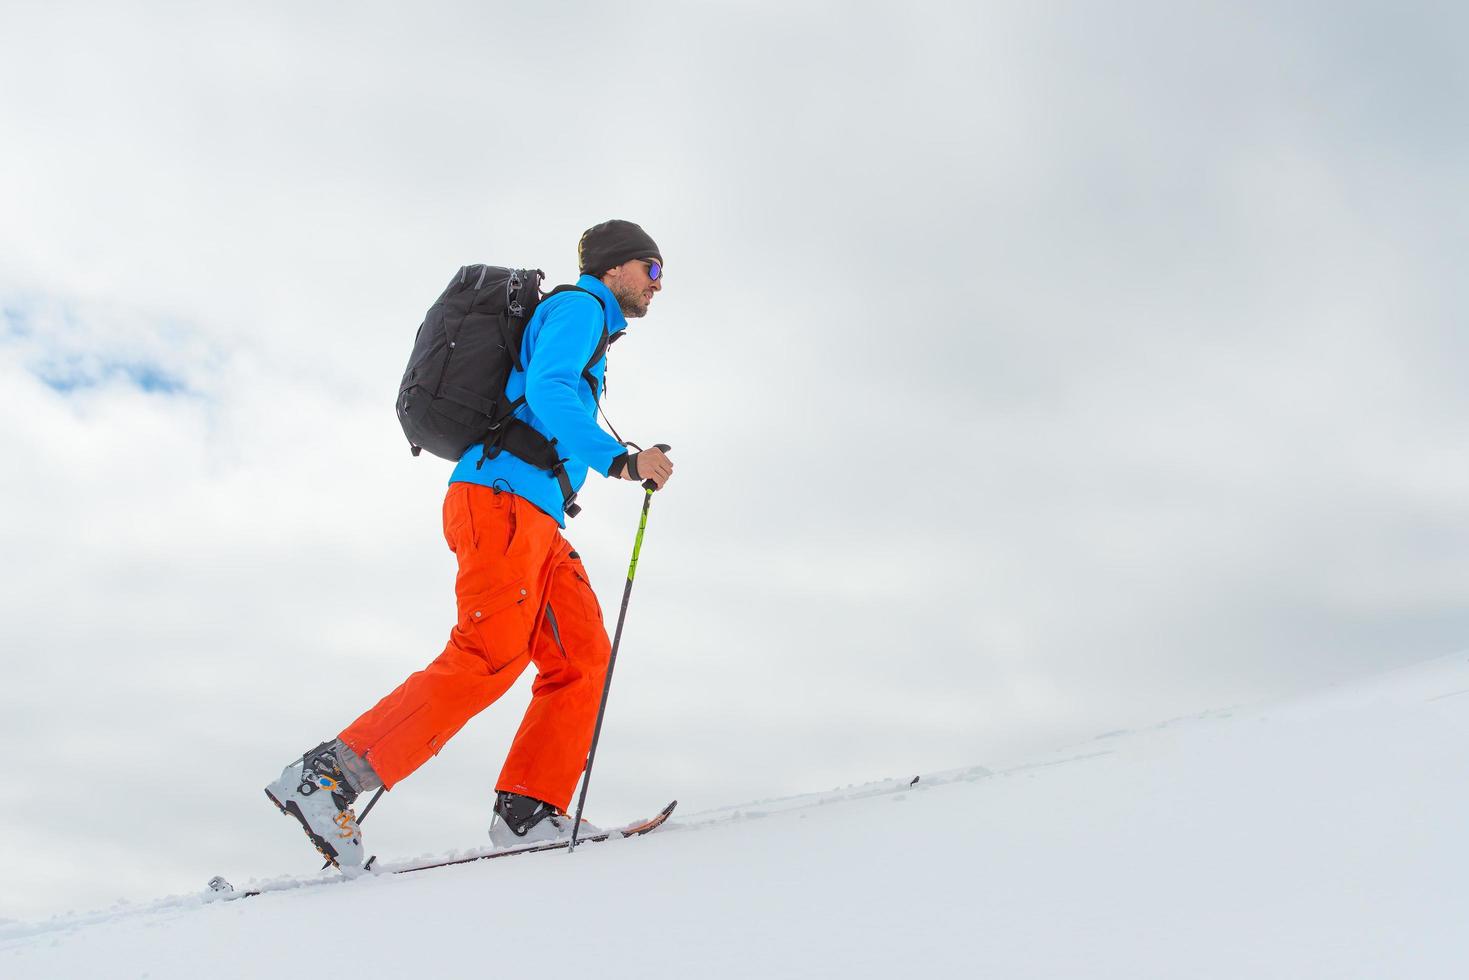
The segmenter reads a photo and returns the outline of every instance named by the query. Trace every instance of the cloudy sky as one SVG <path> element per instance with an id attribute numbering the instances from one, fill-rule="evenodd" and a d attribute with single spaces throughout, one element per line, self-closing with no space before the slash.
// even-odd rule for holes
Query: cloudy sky
<path id="1" fill-rule="evenodd" d="M 609 823 L 642 815 L 674 796 L 695 809 L 952 766 L 1006 763 L 1104 732 L 1322 685 L 1469 647 L 1469 399 L 1466 320 L 1469 17 L 1455 4 L 978 4 L 956 3 L 336 4 L 10 3 L 0 9 L 0 417 L 0 863 L 0 917 L 27 917 L 200 888 L 207 879 L 310 871 L 305 841 L 259 791 L 291 756 L 333 734 L 440 650 L 453 619 L 452 562 L 438 527 L 447 462 L 409 456 L 390 406 L 421 315 L 460 263 L 533 265 L 568 280 L 582 228 L 614 216 L 643 223 L 667 257 L 668 287 L 613 355 L 607 412 L 628 439 L 672 443 L 679 473 L 654 505 L 588 813 Z M 403 855 L 482 844 L 494 779 L 527 697 L 526 680 L 381 804 L 365 827 L 369 851 Z M 570 533 L 614 610 L 642 496 L 631 484 L 594 484 Z"/>

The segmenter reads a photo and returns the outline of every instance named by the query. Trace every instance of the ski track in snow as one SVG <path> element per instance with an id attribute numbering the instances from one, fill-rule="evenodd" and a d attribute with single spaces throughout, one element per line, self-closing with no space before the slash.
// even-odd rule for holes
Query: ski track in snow
<path id="1" fill-rule="evenodd" d="M 426 975 L 545 968 L 535 945 L 560 936 L 559 952 L 601 976 L 892 976 L 942 969 L 999 977 L 1460 977 L 1469 972 L 1469 940 L 1461 938 L 1469 897 L 1460 880 L 1466 858 L 1464 765 L 1469 749 L 1469 660 L 1460 654 L 1261 707 L 1221 709 L 1133 731 L 1110 731 L 1053 756 L 1002 769 L 974 766 L 678 815 L 653 835 L 590 845 L 569 862 L 545 854 L 394 876 L 395 867 L 487 853 L 483 848 L 401 859 L 351 881 L 332 872 L 234 883 L 264 893 L 251 899 L 201 892 L 35 922 L 0 921 L 0 977 L 316 975 L 325 964 L 299 956 L 306 936 L 335 935 L 349 921 L 375 949 L 362 962 L 385 975 L 397 969 Z M 537 902 L 578 922 L 574 938 L 541 913 Z"/>

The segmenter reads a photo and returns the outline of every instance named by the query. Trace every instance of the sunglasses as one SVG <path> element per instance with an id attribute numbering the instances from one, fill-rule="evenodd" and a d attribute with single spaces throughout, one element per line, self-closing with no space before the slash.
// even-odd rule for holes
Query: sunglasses
<path id="1" fill-rule="evenodd" d="M 662 266 L 660 262 L 649 260 L 642 260 L 648 267 L 648 277 L 650 281 L 657 281 L 661 278 L 662 272 Z"/>

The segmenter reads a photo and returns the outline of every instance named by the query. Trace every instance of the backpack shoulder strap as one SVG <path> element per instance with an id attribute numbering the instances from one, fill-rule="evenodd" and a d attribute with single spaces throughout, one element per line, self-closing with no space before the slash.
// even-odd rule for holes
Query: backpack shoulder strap
<path id="1" fill-rule="evenodd" d="M 544 298 L 548 299 L 562 293 L 575 291 L 590 296 L 597 301 L 603 312 L 603 328 L 601 337 L 591 357 L 584 367 L 581 375 L 591 390 L 595 400 L 600 401 L 600 393 L 596 379 L 591 372 L 593 367 L 606 355 L 610 342 L 609 333 L 605 324 L 606 309 L 605 304 L 601 297 L 591 291 L 573 284 L 564 284 L 556 287 Z"/>
<path id="2" fill-rule="evenodd" d="M 587 289 L 573 284 L 564 284 L 556 287 L 546 295 L 546 299 L 559 294 L 573 291 L 582 293 L 591 297 L 596 300 L 605 313 L 605 304 L 601 297 Z"/>

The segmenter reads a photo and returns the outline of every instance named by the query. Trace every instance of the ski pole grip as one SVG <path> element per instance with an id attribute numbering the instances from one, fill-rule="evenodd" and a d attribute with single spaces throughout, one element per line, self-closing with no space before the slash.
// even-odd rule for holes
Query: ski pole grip
<path id="1" fill-rule="evenodd" d="M 656 491 L 658 486 L 650 479 L 643 482 L 642 486 L 645 490 L 652 491 Z M 655 444 L 654 448 L 658 449 L 666 454 L 672 449 L 668 444 Z"/>

